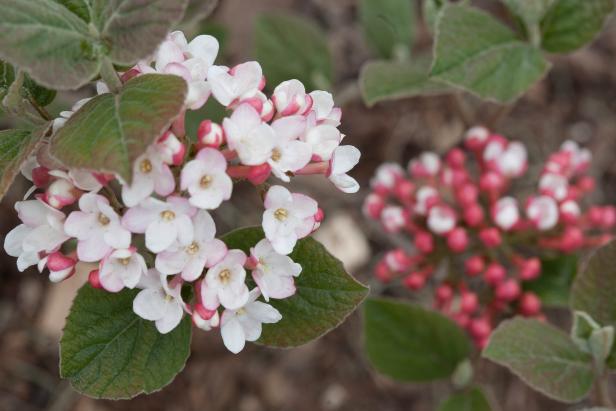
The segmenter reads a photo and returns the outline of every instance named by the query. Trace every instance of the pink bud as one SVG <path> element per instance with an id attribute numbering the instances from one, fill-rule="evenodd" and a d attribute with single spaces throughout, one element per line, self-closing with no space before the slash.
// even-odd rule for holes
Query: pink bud
<path id="1" fill-rule="evenodd" d="M 35 167 L 32 171 L 32 180 L 35 186 L 40 188 L 45 186 L 49 183 L 51 178 L 49 174 L 49 169 L 40 165 L 39 167 Z"/>
<path id="2" fill-rule="evenodd" d="M 602 228 L 605 229 L 610 229 L 616 225 L 616 208 L 612 206 L 607 206 L 602 208 Z"/>
<path id="3" fill-rule="evenodd" d="M 131 79 L 141 74 L 141 71 L 136 68 L 131 68 L 120 76 L 121 82 L 125 83 Z"/>
<path id="4" fill-rule="evenodd" d="M 475 126 L 470 129 L 466 132 L 465 139 L 465 144 L 467 148 L 473 151 L 478 151 L 484 148 L 489 136 L 489 131 L 485 127 L 479 126 Z"/>
<path id="5" fill-rule="evenodd" d="M 477 188 L 474 184 L 470 183 L 466 183 L 456 190 L 455 194 L 458 201 L 462 206 L 466 206 L 475 205 L 477 202 L 479 192 Z"/>
<path id="6" fill-rule="evenodd" d="M 252 166 L 250 168 L 247 175 L 247 178 L 252 184 L 257 185 L 264 183 L 269 177 L 271 172 L 271 168 L 269 164 L 265 163 L 260 165 Z"/>
<path id="7" fill-rule="evenodd" d="M 478 298 L 476 294 L 472 292 L 465 292 L 461 295 L 460 306 L 461 310 L 467 314 L 471 314 L 475 312 L 478 307 Z"/>
<path id="8" fill-rule="evenodd" d="M 570 226 L 565 229 L 565 230 L 561 238 L 560 243 L 560 249 L 564 252 L 571 252 L 576 250 L 580 248 L 584 245 L 584 236 L 582 231 L 578 227 Z"/>
<path id="9" fill-rule="evenodd" d="M 215 310 L 209 310 L 202 305 L 202 304 L 198 302 L 198 303 L 195 304 L 194 309 L 196 313 L 198 313 L 199 316 L 205 320 L 209 320 L 210 319 L 215 315 L 217 311 Z"/>
<path id="10" fill-rule="evenodd" d="M 450 249 L 455 252 L 463 252 L 468 245 L 469 239 L 466 230 L 460 227 L 458 227 L 450 231 L 447 235 L 447 244 Z"/>
<path id="11" fill-rule="evenodd" d="M 455 149 L 450 150 L 446 157 L 446 161 L 449 166 L 455 169 L 458 169 L 464 167 L 465 159 L 465 155 L 462 150 L 458 148 L 453 148 Z"/>
<path id="12" fill-rule="evenodd" d="M 460 312 L 456 314 L 453 318 L 456 323 L 457 323 L 459 327 L 463 328 L 463 329 L 468 327 L 470 323 L 470 319 L 469 315 Z"/>
<path id="13" fill-rule="evenodd" d="M 47 189 L 43 197 L 44 201 L 54 208 L 60 209 L 76 202 L 79 196 L 80 192 L 71 182 L 63 178 L 59 178 L 52 183 Z"/>
<path id="14" fill-rule="evenodd" d="M 431 208 L 428 215 L 427 224 L 428 228 L 434 233 L 438 235 L 445 235 L 455 228 L 457 218 L 455 211 L 451 207 L 444 205 L 438 205 Z"/>
<path id="15" fill-rule="evenodd" d="M 415 235 L 414 243 L 416 248 L 421 252 L 426 254 L 431 253 L 434 249 L 434 241 L 433 236 L 429 233 L 425 231 L 418 231 Z"/>
<path id="16" fill-rule="evenodd" d="M 97 270 L 93 270 L 89 273 L 88 280 L 90 284 L 93 288 L 99 289 L 103 289 L 103 287 L 100 281 L 99 272 L 98 268 Z"/>
<path id="17" fill-rule="evenodd" d="M 484 339 L 490 335 L 492 328 L 488 320 L 484 318 L 478 318 L 472 320 L 469 326 L 469 330 L 472 336 L 478 339 Z"/>
<path id="18" fill-rule="evenodd" d="M 371 193 L 364 199 L 363 209 L 363 213 L 370 218 L 375 219 L 379 219 L 382 211 L 385 206 L 385 201 L 381 195 L 375 193 Z"/>
<path id="19" fill-rule="evenodd" d="M 402 180 L 394 186 L 394 193 L 399 200 L 403 202 L 408 201 L 412 198 L 415 189 L 415 185 L 411 182 L 407 180 Z"/>
<path id="20" fill-rule="evenodd" d="M 469 227 L 476 227 L 482 223 L 484 219 L 484 212 L 479 204 L 473 204 L 465 206 L 463 213 L 464 220 Z"/>
<path id="21" fill-rule="evenodd" d="M 488 265 L 484 273 L 484 279 L 489 285 L 495 286 L 501 283 L 505 279 L 506 275 L 506 269 L 500 264 L 495 262 Z"/>
<path id="22" fill-rule="evenodd" d="M 519 309 L 521 314 L 527 316 L 534 316 L 540 313 L 542 304 L 539 298 L 533 292 L 527 292 L 522 294 L 519 300 Z"/>
<path id="23" fill-rule="evenodd" d="M 560 217 L 563 222 L 567 224 L 575 224 L 578 220 L 581 212 L 579 206 L 574 200 L 568 200 L 560 204 L 559 209 L 560 213 Z"/>
<path id="24" fill-rule="evenodd" d="M 485 264 L 483 259 L 480 255 L 476 255 L 468 258 L 465 262 L 465 271 L 467 275 L 472 277 L 481 274 L 485 268 Z"/>
<path id="25" fill-rule="evenodd" d="M 424 287 L 426 279 L 422 272 L 413 272 L 404 278 L 403 283 L 405 286 L 411 290 L 416 291 Z"/>
<path id="26" fill-rule="evenodd" d="M 502 239 L 499 229 L 492 227 L 488 227 L 490 228 L 485 228 L 480 231 L 478 235 L 480 239 L 487 248 L 493 248 L 498 246 L 502 243 Z"/>
<path id="27" fill-rule="evenodd" d="M 441 284 L 436 290 L 436 297 L 438 301 L 442 304 L 447 302 L 451 300 L 453 296 L 453 291 L 452 287 L 448 284 Z"/>
<path id="28" fill-rule="evenodd" d="M 505 185 L 505 180 L 503 176 L 493 171 L 489 171 L 481 175 L 480 179 L 479 186 L 481 190 L 496 193 L 502 191 Z"/>
<path id="29" fill-rule="evenodd" d="M 519 276 L 522 281 L 530 281 L 536 279 L 540 275 L 541 271 L 541 262 L 539 258 L 535 257 L 525 260 L 520 263 L 519 272 Z"/>
<path id="30" fill-rule="evenodd" d="M 381 282 L 386 283 L 390 282 L 392 278 L 392 274 L 384 260 L 382 260 L 376 265 L 375 270 L 375 275 Z"/>
<path id="31" fill-rule="evenodd" d="M 504 301 L 510 302 L 518 298 L 520 294 L 521 290 L 519 285 L 517 281 L 513 279 L 508 279 L 503 282 L 496 287 L 495 293 L 497 298 Z"/>
<path id="32" fill-rule="evenodd" d="M 315 222 L 319 223 L 323 221 L 325 217 L 324 211 L 322 208 L 318 207 L 317 212 L 314 216 L 314 218 Z"/>
<path id="33" fill-rule="evenodd" d="M 596 227 L 600 227 L 602 223 L 603 215 L 603 211 L 601 207 L 597 206 L 591 206 L 587 212 L 587 217 L 589 221 L 592 225 Z"/>
<path id="34" fill-rule="evenodd" d="M 582 176 L 578 181 L 577 186 L 580 191 L 587 193 L 594 191 L 596 185 L 595 180 L 595 179 L 589 176 Z"/>
<path id="35" fill-rule="evenodd" d="M 200 149 L 206 147 L 218 148 L 223 144 L 225 140 L 224 135 L 224 131 L 221 126 L 209 120 L 205 120 L 200 123 L 197 134 L 198 139 L 197 148 Z"/>

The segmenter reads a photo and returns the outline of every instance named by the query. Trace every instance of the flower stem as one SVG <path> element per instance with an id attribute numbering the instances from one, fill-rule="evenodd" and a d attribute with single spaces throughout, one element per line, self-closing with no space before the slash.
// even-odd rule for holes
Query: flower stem
<path id="1" fill-rule="evenodd" d="M 608 373 L 604 371 L 604 372 L 597 376 L 595 384 L 596 384 L 596 388 L 597 392 L 599 405 L 609 408 L 614 408 L 614 403 L 610 397 L 609 386 L 609 377 Z"/>
<path id="2" fill-rule="evenodd" d="M 118 93 L 122 86 L 122 82 L 115 69 L 112 62 L 108 58 L 104 58 L 101 67 L 100 74 L 103 80 L 107 85 L 111 91 L 116 94 Z"/>

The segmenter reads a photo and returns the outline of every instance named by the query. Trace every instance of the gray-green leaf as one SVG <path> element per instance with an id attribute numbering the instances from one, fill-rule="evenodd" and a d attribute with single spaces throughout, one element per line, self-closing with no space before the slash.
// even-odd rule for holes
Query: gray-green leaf
<path id="1" fill-rule="evenodd" d="M 408 57 L 413 42 L 415 27 L 415 15 L 414 2 L 407 0 L 361 0 L 359 7 L 360 19 L 366 39 L 372 48 L 384 59 Z"/>
<path id="2" fill-rule="evenodd" d="M 358 282 L 345 271 L 341 262 L 330 254 L 320 243 L 309 237 L 299 241 L 290 256 L 294 261 L 302 266 L 302 273 L 294 280 L 297 290 L 294 296 L 281 300 L 271 299 L 269 303 L 282 313 L 282 320 L 275 324 L 264 324 L 262 334 L 258 342 L 265 345 L 276 347 L 293 347 L 301 345 L 320 337 L 342 323 L 349 314 L 354 311 L 367 295 L 369 289 Z M 223 239 L 229 248 L 240 249 L 248 254 L 253 246 L 264 237 L 262 230 L 259 226 L 235 230 L 225 235 Z"/>
<path id="3" fill-rule="evenodd" d="M 571 292 L 571 300 L 570 304 L 572 310 L 583 311 L 589 315 L 602 326 L 612 326 L 616 327 L 616 298 L 614 298 L 614 290 L 616 290 L 616 242 L 614 241 L 594 252 L 596 253 L 591 257 L 585 270 L 578 275 L 573 285 Z M 616 347 L 612 347 L 612 351 L 607 363 L 612 368 L 616 368 Z"/>
<path id="4" fill-rule="evenodd" d="M 447 85 L 430 78 L 428 74 L 430 66 L 430 60 L 424 57 L 414 57 L 412 61 L 406 62 L 375 61 L 366 63 L 362 68 L 359 80 L 361 92 L 365 103 L 370 106 L 382 101 L 394 100 L 422 95 L 433 95 L 445 93 L 453 89 Z"/>
<path id="5" fill-rule="evenodd" d="M 299 79 L 309 90 L 318 89 L 330 89 L 332 84 L 333 70 L 332 58 L 328 47 L 326 38 L 321 29 L 312 23 L 302 18 L 290 15 L 263 15 L 258 18 L 255 28 L 256 56 L 267 74 L 268 86 L 272 89 L 281 82 L 290 79 Z"/>
<path id="6" fill-rule="evenodd" d="M 148 146 L 167 129 L 183 108 L 187 87 L 186 82 L 180 77 L 172 75 L 146 74 L 128 81 L 117 95 L 105 94 L 95 97 L 78 110 L 55 135 L 52 141 L 51 153 L 67 166 L 71 167 L 101 170 L 117 173 L 127 181 L 132 180 L 132 166 L 135 159 L 146 151 Z"/>
<path id="7" fill-rule="evenodd" d="M 556 53 L 569 52 L 581 47 L 592 40 L 602 29 L 607 18 L 614 9 L 614 0 L 555 0 L 554 4 L 550 9 L 541 23 L 541 28 L 543 35 L 542 45 L 545 50 Z"/>
<path id="8" fill-rule="evenodd" d="M 480 389 L 475 387 L 452 395 L 439 406 L 438 411 L 490 411 L 491 409 L 490 405 L 484 394 Z"/>
<path id="9" fill-rule="evenodd" d="M 430 74 L 437 79 L 472 92 L 483 98 L 504 102 L 509 102 L 517 98 L 545 74 L 549 66 L 539 49 L 519 40 L 511 30 L 486 13 L 475 8 L 462 5 L 450 5 L 444 7 L 439 16 L 434 52 L 435 59 Z"/>
<path id="10" fill-rule="evenodd" d="M 73 387 L 81 393 L 97 398 L 124 399 L 131 398 L 142 393 L 151 393 L 159 390 L 170 382 L 183 368 L 190 353 L 191 323 L 189 318 L 185 317 L 177 328 L 166 334 L 159 333 L 152 322 L 143 319 L 134 314 L 132 307 L 133 299 L 140 290 L 125 290 L 119 293 L 111 293 L 93 288 L 87 283 L 78 293 L 73 303 L 60 344 L 60 373 L 63 378 L 69 379 Z"/>
<path id="11" fill-rule="evenodd" d="M 512 12 L 514 14 L 522 19 L 528 28 L 529 27 L 538 24 L 555 0 L 502 0 Z"/>
<path id="12" fill-rule="evenodd" d="M 364 311 L 364 326 L 366 350 L 369 359 L 377 370 L 395 379 L 405 381 L 429 381 L 449 377 L 456 369 L 459 363 L 466 359 L 471 351 L 469 341 L 464 333 L 454 322 L 438 313 L 427 310 L 419 306 L 388 299 L 373 299 L 366 300 Z"/>
<path id="13" fill-rule="evenodd" d="M 593 385 L 594 375 L 591 356 L 578 348 L 566 333 L 548 324 L 532 319 L 515 318 L 503 322 L 491 335 L 488 346 L 483 351 L 483 356 L 497 363 L 507 367 L 533 388 L 552 398 L 565 402 L 576 402 L 585 397 Z"/>

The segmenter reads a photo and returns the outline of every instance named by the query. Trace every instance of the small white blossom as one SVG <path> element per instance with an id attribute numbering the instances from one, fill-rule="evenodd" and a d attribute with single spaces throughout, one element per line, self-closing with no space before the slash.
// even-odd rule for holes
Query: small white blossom
<path id="1" fill-rule="evenodd" d="M 223 201 L 228 200 L 231 196 L 233 185 L 231 178 L 226 174 L 227 162 L 223 155 L 218 150 L 210 148 L 205 148 L 200 150 L 195 159 L 187 163 L 184 167 L 181 173 L 181 186 L 182 190 L 188 190 L 190 197 L 190 204 L 196 207 L 204 209 L 217 209 Z"/>
<path id="2" fill-rule="evenodd" d="M 218 263 L 209 269 L 202 284 L 201 290 L 201 300 L 204 307 L 209 310 L 214 310 L 220 305 L 229 309 L 237 309 L 243 306 L 249 298 L 249 290 L 245 283 L 246 273 L 244 266 L 246 259 L 246 255 L 240 250 L 229 250 L 223 259 Z"/>
<path id="3" fill-rule="evenodd" d="M 104 289 L 110 292 L 120 292 L 124 287 L 132 289 L 136 287 L 142 276 L 147 274 L 148 269 L 144 259 L 133 246 L 129 248 L 119 249 L 113 251 L 101 261 L 99 272 L 99 280 Z"/>
<path id="4" fill-rule="evenodd" d="M 294 278 L 300 275 L 302 269 L 301 265 L 294 262 L 290 257 L 277 253 L 267 239 L 263 239 L 251 249 L 251 259 L 255 263 L 255 267 L 252 273 L 253 278 L 258 286 L 265 300 L 269 302 L 269 298 L 282 299 L 290 297 L 295 293 L 296 289 L 294 282 Z"/>
<path id="5" fill-rule="evenodd" d="M 166 277 L 154 269 L 150 269 L 147 274 L 142 277 L 137 286 L 143 289 L 137 295 L 133 301 L 133 311 L 142 318 L 150 321 L 154 321 L 157 329 L 162 335 L 168 333 L 177 327 L 181 321 L 185 307 L 184 303 L 181 296 L 181 282 L 171 286 L 167 283 Z"/>

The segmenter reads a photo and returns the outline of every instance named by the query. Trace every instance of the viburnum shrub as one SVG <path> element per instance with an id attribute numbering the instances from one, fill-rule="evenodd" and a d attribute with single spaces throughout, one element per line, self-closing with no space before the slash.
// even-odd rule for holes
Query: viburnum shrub
<path id="1" fill-rule="evenodd" d="M 14 206 L 21 223 L 4 238 L 5 251 L 16 258 L 20 272 L 34 265 L 56 283 L 75 275 L 79 263 L 95 264 L 86 284 L 76 297 L 61 341 L 61 372 L 80 391 L 97 397 L 124 398 L 161 389 L 183 366 L 188 354 L 192 324 L 202 330 L 220 329 L 225 347 L 238 354 L 249 340 L 283 348 L 299 345 L 318 337 L 340 323 L 363 300 L 367 289 L 345 273 L 340 263 L 308 236 L 317 230 L 325 215 L 315 199 L 284 187 L 296 175 L 313 175 L 326 179 L 347 194 L 358 191 L 359 184 L 347 174 L 359 161 L 360 150 L 342 143 L 344 135 L 339 132 L 341 110 L 334 106 L 332 95 L 325 91 L 307 92 L 298 79 L 276 84 L 271 95 L 264 94 L 266 79 L 258 62 L 252 61 L 230 67 L 215 65 L 219 44 L 213 36 L 199 35 L 189 42 L 181 31 L 166 32 L 181 15 L 187 1 L 158 2 L 124 1 L 100 4 L 100 8 L 77 9 L 50 1 L 4 1 L 0 27 L 13 33 L 0 35 L 0 54 L 17 67 L 11 82 L 4 102 L 16 115 L 26 113 L 39 124 L 36 130 L 9 130 L 1 132 L 1 142 L 10 144 L 2 153 L 3 191 L 19 171 L 34 185 Z M 216 211 L 231 199 L 236 184 L 253 184 L 264 202 L 260 227 L 242 228 L 220 237 L 215 224 Z M 77 88 L 100 72 L 103 81 L 96 81 L 97 97 L 82 99 L 52 122 L 43 106 L 23 92 L 25 73 L 48 87 Z M 214 99 L 228 111 L 221 124 L 203 118 L 195 137 L 185 133 L 185 112 L 202 108 L 208 99 Z M 93 41 L 92 58 L 79 36 Z M 25 50 L 27 41 L 35 41 L 34 50 Z M 148 44 L 145 50 L 138 50 L 140 40 Z M 49 58 L 49 68 L 39 65 Z M 163 41 L 153 44 L 152 35 Z M 170 20 L 163 29 L 161 20 Z"/>
<path id="2" fill-rule="evenodd" d="M 512 189 L 516 179 L 524 178 L 527 170 L 527 152 L 523 143 L 511 141 L 482 127 L 474 127 L 465 134 L 465 149 L 453 148 L 441 158 L 435 153 L 425 152 L 409 163 L 406 171 L 396 164 L 387 163 L 379 167 L 371 183 L 372 193 L 365 198 L 364 211 L 367 217 L 379 221 L 385 231 L 392 235 L 407 236 L 414 246 L 412 251 L 398 248 L 387 252 L 375 268 L 375 275 L 383 282 L 398 281 L 411 291 L 420 291 L 429 285 L 433 287 L 433 303 L 436 308 L 453 319 L 470 334 L 479 349 L 485 346 L 493 328 L 503 316 L 518 313 L 524 316 L 542 318 L 540 298 L 531 291 L 525 291 L 525 283 L 537 280 L 542 274 L 542 260 L 555 254 L 575 252 L 607 243 L 612 237 L 616 221 L 616 208 L 609 206 L 586 206 L 584 199 L 594 190 L 595 182 L 587 173 L 591 158 L 590 152 L 569 140 L 546 160 L 535 190 L 519 197 Z"/>

